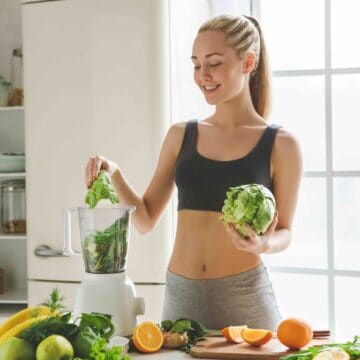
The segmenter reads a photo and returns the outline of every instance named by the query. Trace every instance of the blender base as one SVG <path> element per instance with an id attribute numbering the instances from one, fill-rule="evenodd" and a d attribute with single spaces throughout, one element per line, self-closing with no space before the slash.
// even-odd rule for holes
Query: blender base
<path id="1" fill-rule="evenodd" d="M 74 317 L 81 316 L 81 313 L 87 313 L 96 312 L 111 315 L 115 327 L 115 331 L 114 335 L 125 336 L 131 335 L 134 328 L 137 324 L 137 316 L 145 314 L 145 305 L 143 297 L 137 297 L 134 284 L 127 276 L 126 271 L 113 274 L 101 274 L 85 273 L 84 279 L 81 283 L 76 295 L 74 310 Z"/>

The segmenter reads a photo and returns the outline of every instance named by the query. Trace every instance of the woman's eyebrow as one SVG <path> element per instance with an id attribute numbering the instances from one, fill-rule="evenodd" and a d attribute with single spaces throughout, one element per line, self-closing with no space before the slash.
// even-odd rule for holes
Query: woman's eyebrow
<path id="1" fill-rule="evenodd" d="M 206 55 L 205 54 L 205 58 L 208 58 L 215 55 L 222 56 L 223 56 L 223 54 L 214 52 L 215 53 L 210 53 Z M 193 55 L 192 57 L 191 55 L 191 59 L 196 59 L 197 61 L 197 57 Z"/>

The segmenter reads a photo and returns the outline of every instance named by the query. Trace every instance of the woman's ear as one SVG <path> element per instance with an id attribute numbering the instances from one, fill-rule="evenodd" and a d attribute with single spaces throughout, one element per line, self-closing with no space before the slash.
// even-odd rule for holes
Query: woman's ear
<path id="1" fill-rule="evenodd" d="M 246 54 L 244 64 L 244 73 L 247 74 L 251 73 L 255 66 L 256 56 L 254 52 L 251 51 Z"/>

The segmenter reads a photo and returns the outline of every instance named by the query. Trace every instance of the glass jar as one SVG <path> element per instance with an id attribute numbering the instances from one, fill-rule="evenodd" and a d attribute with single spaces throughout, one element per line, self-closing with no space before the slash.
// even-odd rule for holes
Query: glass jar
<path id="1" fill-rule="evenodd" d="M 23 106 L 23 56 L 21 47 L 13 50 L 11 68 L 11 89 L 9 101 L 10 106 Z"/>
<path id="2" fill-rule="evenodd" d="M 26 233 L 26 208 L 25 185 L 25 179 L 14 179 L 12 180 L 8 180 L 1 182 L 1 209 L 2 225 L 2 229 L 4 233 Z"/>
<path id="3" fill-rule="evenodd" d="M 9 102 L 10 84 L 11 86 L 10 82 L 6 81 L 4 78 L 0 76 L 0 107 L 4 107 L 8 106 Z"/>

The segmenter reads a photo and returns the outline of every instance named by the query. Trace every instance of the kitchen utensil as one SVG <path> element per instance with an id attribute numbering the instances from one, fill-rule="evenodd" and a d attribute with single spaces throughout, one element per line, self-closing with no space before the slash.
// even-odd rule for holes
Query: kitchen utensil
<path id="1" fill-rule="evenodd" d="M 1 182 L 1 207 L 2 229 L 4 233 L 26 233 L 26 208 L 25 185 L 25 179 L 12 179 Z"/>
<path id="2" fill-rule="evenodd" d="M 144 299 L 136 296 L 135 286 L 126 274 L 126 265 L 130 226 L 130 216 L 135 207 L 116 206 L 118 207 L 98 208 L 91 209 L 86 207 L 79 207 L 75 209 L 65 209 L 64 214 L 64 228 L 65 248 L 69 255 L 73 254 L 71 247 L 71 231 L 72 215 L 78 215 L 83 259 L 86 273 L 77 292 L 74 309 L 74 316 L 84 313 L 96 312 L 110 314 L 115 325 L 115 335 L 129 336 L 137 323 L 137 316 L 143 314 L 145 310 Z"/>
<path id="3" fill-rule="evenodd" d="M 273 338 L 266 344 L 260 347 L 254 347 L 244 342 L 239 344 L 228 343 L 224 338 L 214 337 L 206 337 L 206 339 L 197 343 L 190 351 L 190 355 L 195 358 L 214 359 L 227 359 L 250 360 L 277 360 L 282 356 L 289 355 L 298 352 L 295 350 L 290 350 L 279 342 L 278 338 Z M 331 339 L 313 339 L 308 346 L 313 346 L 331 343 Z"/>
<path id="4" fill-rule="evenodd" d="M 4 153 L 0 154 L 0 172 L 24 172 L 25 170 L 25 155 L 23 154 L 11 153 Z"/>

